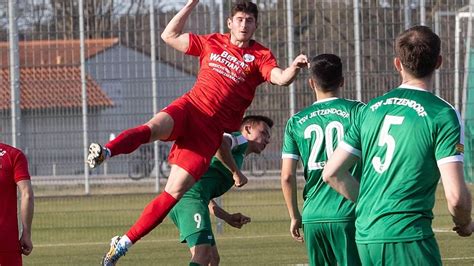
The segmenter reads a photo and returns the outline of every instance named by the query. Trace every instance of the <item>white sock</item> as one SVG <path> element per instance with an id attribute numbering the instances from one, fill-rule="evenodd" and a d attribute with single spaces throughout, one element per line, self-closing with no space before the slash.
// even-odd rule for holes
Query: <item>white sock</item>
<path id="1" fill-rule="evenodd" d="M 128 249 L 129 248 L 133 245 L 132 241 L 129 239 L 127 235 L 123 235 L 120 239 L 119 241 L 119 245 L 123 245 L 124 246 Z"/>

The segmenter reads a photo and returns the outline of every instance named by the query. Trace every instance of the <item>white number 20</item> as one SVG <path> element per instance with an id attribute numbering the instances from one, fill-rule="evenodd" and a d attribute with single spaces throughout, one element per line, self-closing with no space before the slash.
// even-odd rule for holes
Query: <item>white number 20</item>
<path id="1" fill-rule="evenodd" d="M 344 134 L 344 130 L 343 126 L 340 122 L 334 121 L 327 125 L 324 132 L 322 128 L 318 124 L 313 124 L 307 127 L 304 132 L 304 139 L 311 139 L 312 131 L 316 134 L 314 142 L 311 149 L 310 155 L 308 161 L 308 170 L 316 170 L 324 168 L 325 162 L 317 162 L 317 156 L 321 148 L 324 138 L 325 140 L 325 144 L 327 159 L 332 155 L 334 151 L 333 142 L 333 130 L 336 130 L 336 135 L 338 143 L 342 140 Z"/>
<path id="2" fill-rule="evenodd" d="M 199 213 L 195 213 L 194 216 L 194 220 L 196 223 L 196 228 L 200 228 L 202 219 L 201 220 L 201 215 Z"/>
<path id="3" fill-rule="evenodd" d="M 377 156 L 372 159 L 372 164 L 375 170 L 380 174 L 386 171 L 389 167 L 392 161 L 396 145 L 395 140 L 389 133 L 389 128 L 390 130 L 391 125 L 399 125 L 403 123 L 404 117 L 400 116 L 396 116 L 386 115 L 381 129 L 378 145 L 382 147 L 386 145 L 387 147 L 386 149 L 385 160 L 383 163 L 381 158 Z"/>

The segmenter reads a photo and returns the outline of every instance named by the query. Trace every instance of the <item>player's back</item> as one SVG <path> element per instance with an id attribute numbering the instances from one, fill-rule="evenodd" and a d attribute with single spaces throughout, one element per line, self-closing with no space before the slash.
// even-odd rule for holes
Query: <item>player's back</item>
<path id="1" fill-rule="evenodd" d="M 412 87 L 402 87 L 393 90 L 380 97 L 371 100 L 361 114 L 356 124 L 359 128 L 363 163 L 363 171 L 357 210 L 357 234 L 356 239 L 361 243 L 366 242 L 389 241 L 406 241 L 422 239 L 433 235 L 431 228 L 432 213 L 436 188 L 440 175 L 437 164 L 456 155 L 456 145 L 461 142 L 459 118 L 456 111 L 448 103 L 427 91 Z"/>
<path id="2" fill-rule="evenodd" d="M 321 176 L 323 168 L 328 158 L 333 152 L 339 142 L 350 127 L 356 112 L 364 105 L 360 102 L 337 98 L 329 98 L 315 103 L 296 114 L 288 120 L 283 147 L 283 158 L 301 159 L 304 169 L 303 169 L 306 182 L 303 193 L 304 201 L 302 223 L 317 222 L 344 221 L 354 220 L 354 205 L 323 182 Z M 360 176 L 360 172 L 356 168 L 352 171 L 358 180 Z"/>

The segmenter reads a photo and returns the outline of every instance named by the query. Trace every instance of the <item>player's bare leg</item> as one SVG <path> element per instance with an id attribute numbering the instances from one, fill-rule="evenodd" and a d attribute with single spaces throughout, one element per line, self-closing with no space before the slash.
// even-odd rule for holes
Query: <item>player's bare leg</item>
<path id="1" fill-rule="evenodd" d="M 212 248 L 210 244 L 201 244 L 190 248 L 190 251 L 192 255 L 191 261 L 190 265 L 193 265 L 193 263 L 200 265 L 209 265 L 209 264 L 211 260 L 211 248 Z"/>
<path id="2" fill-rule="evenodd" d="M 122 132 L 114 139 L 103 145 L 96 143 L 92 143 L 89 147 L 89 152 L 87 161 L 90 168 L 95 168 L 111 157 L 121 154 L 127 154 L 133 152 L 141 145 L 158 140 L 165 140 L 169 138 L 174 126 L 174 122 L 171 116 L 165 112 L 160 112 L 143 125 L 128 129 Z"/>
<path id="3" fill-rule="evenodd" d="M 212 266 L 218 266 L 220 262 L 220 256 L 218 252 L 217 246 L 215 245 L 211 247 L 211 254 L 210 258 L 211 258 L 209 265 Z"/>

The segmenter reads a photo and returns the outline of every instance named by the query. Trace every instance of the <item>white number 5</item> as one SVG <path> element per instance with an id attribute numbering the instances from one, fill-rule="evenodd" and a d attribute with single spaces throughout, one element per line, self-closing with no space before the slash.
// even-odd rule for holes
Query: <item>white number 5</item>
<path id="1" fill-rule="evenodd" d="M 386 171 L 389 167 L 393 158 L 396 143 L 394 138 L 389 134 L 389 130 L 391 125 L 399 125 L 403 123 L 404 117 L 398 116 L 394 116 L 386 115 L 381 130 L 378 145 L 382 147 L 385 145 L 388 147 L 386 149 L 385 162 L 382 163 L 382 159 L 377 156 L 372 159 L 372 164 L 375 170 L 380 174 Z"/>

